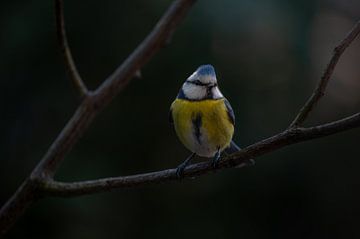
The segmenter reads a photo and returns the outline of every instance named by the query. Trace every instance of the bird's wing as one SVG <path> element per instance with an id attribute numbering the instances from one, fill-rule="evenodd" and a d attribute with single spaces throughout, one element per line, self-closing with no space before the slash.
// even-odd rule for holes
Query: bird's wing
<path id="1" fill-rule="evenodd" d="M 230 121 L 234 126 L 235 124 L 235 117 L 234 112 L 228 100 L 225 97 L 224 101 L 227 111 L 228 116 Z"/>

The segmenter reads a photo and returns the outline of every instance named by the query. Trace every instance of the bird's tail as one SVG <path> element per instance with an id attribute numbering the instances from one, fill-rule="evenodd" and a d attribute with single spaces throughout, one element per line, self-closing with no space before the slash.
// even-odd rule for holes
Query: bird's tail
<path id="1" fill-rule="evenodd" d="M 241 150 L 241 148 L 232 140 L 228 148 L 225 149 L 225 153 L 230 154 L 234 153 Z"/>
<path id="2" fill-rule="evenodd" d="M 229 146 L 229 147 L 224 150 L 226 154 L 231 154 L 239 151 L 242 149 L 232 140 Z M 254 165 L 255 163 L 254 159 L 249 159 L 248 161 L 247 159 L 245 163 L 248 165 Z M 242 164 L 244 163 L 242 163 L 237 166 L 238 168 L 239 166 L 239 168 L 243 166 Z"/>

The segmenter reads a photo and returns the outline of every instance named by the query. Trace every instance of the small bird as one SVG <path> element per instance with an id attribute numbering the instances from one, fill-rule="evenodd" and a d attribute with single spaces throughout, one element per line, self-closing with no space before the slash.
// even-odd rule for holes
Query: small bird
<path id="1" fill-rule="evenodd" d="M 225 153 L 231 153 L 241 150 L 232 140 L 235 123 L 235 118 L 233 110 L 227 99 L 223 96 L 218 87 L 215 71 L 213 65 L 202 65 L 192 74 L 187 78 L 171 106 L 169 116 L 169 121 L 173 124 L 178 137 L 185 147 L 191 151 L 192 153 L 184 162 L 177 167 L 177 176 L 181 177 L 185 168 L 190 162 L 195 155 L 203 157 L 213 158 L 212 163 L 213 167 L 216 168 L 221 156 L 221 152 L 226 149 Z"/>

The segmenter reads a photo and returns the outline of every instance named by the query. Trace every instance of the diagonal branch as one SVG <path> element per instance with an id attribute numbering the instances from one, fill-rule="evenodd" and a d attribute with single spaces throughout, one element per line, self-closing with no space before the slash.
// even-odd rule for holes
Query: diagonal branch
<path id="1" fill-rule="evenodd" d="M 310 97 L 305 104 L 301 109 L 289 127 L 290 128 L 298 127 L 304 122 L 311 111 L 324 94 L 326 88 L 330 78 L 331 77 L 336 66 L 341 56 L 345 50 L 352 42 L 356 38 L 360 31 L 360 20 L 340 43 L 339 45 L 334 48 L 333 55 L 324 72 L 316 88 Z"/>
<path id="2" fill-rule="evenodd" d="M 153 30 L 144 40 L 125 61 L 125 62 L 118 67 L 113 74 L 102 83 L 95 92 L 97 102 L 102 107 L 106 106 L 128 83 L 133 75 L 141 75 L 141 67 L 161 48 L 169 43 L 169 40 L 178 25 L 184 17 L 196 0 L 176 0 L 169 8 L 156 25 Z"/>
<path id="3" fill-rule="evenodd" d="M 27 187 L 20 187 L 17 191 L 5 204 L 0 210 L 0 237 L 5 234 L 17 219 L 22 215 L 34 199 L 28 195 L 35 193 L 38 188 L 38 183 L 45 178 L 49 180 L 53 178 L 54 174 L 68 152 L 69 152 L 89 126 L 97 114 L 125 87 L 140 68 L 164 45 L 195 2 L 195 0 L 175 0 L 167 10 L 151 32 L 139 46 L 134 51 L 94 93 L 88 91 L 74 114 L 52 144 L 42 159 L 29 176 L 23 183 Z M 64 26 L 62 18 L 62 4 L 61 0 L 55 0 L 58 22 L 58 33 L 61 41 L 65 40 L 62 44 L 63 50 L 67 64 L 77 72 L 73 62 L 66 42 Z"/>
<path id="4" fill-rule="evenodd" d="M 103 82 L 94 93 L 90 93 L 83 101 L 65 127 L 61 132 L 32 174 L 38 176 L 52 177 L 65 156 L 79 139 L 82 134 L 88 127 L 94 118 L 130 81 L 136 73 L 165 43 L 168 38 L 173 32 L 182 19 L 183 19 L 195 0 L 176 0 L 168 9 L 150 33 L 126 60 L 116 69 L 114 73 Z"/>
<path id="5" fill-rule="evenodd" d="M 271 152 L 289 145 L 342 132 L 350 129 L 360 127 L 360 112 L 349 117 L 333 122 L 314 127 L 306 128 L 293 128 L 261 141 L 249 146 L 238 152 L 222 159 L 217 170 L 221 169 L 246 166 L 245 160 Z M 98 179 L 79 182 L 67 183 L 46 180 L 42 182 L 40 189 L 45 195 L 61 197 L 72 197 L 108 191 L 115 189 L 135 187 L 152 183 L 157 183 L 178 180 L 176 173 L 176 169 L 167 169 L 162 171 L 126 176 Z M 203 162 L 188 166 L 184 172 L 184 178 L 191 178 L 215 171 L 210 162 Z"/>
<path id="6" fill-rule="evenodd" d="M 56 25 L 58 41 L 60 45 L 64 59 L 66 67 L 72 82 L 73 82 L 74 86 L 78 89 L 81 96 L 87 95 L 88 91 L 88 90 L 83 81 L 81 78 L 73 59 L 70 48 L 68 44 L 66 33 L 64 20 L 63 5 L 63 0 L 55 0 L 55 9 Z"/>

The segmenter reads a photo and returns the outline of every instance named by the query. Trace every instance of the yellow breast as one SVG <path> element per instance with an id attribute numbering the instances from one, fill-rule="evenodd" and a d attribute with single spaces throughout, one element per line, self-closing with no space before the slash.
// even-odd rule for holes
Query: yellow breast
<path id="1" fill-rule="evenodd" d="M 176 132 L 181 142 L 191 151 L 201 156 L 208 157 L 213 157 L 218 149 L 222 150 L 229 146 L 234 132 L 234 127 L 229 118 L 225 104 L 223 99 L 219 99 L 215 100 L 213 99 L 198 101 L 190 101 L 182 99 L 176 99 L 172 104 L 171 109 Z M 198 120 L 201 115 L 201 121 Z"/>

